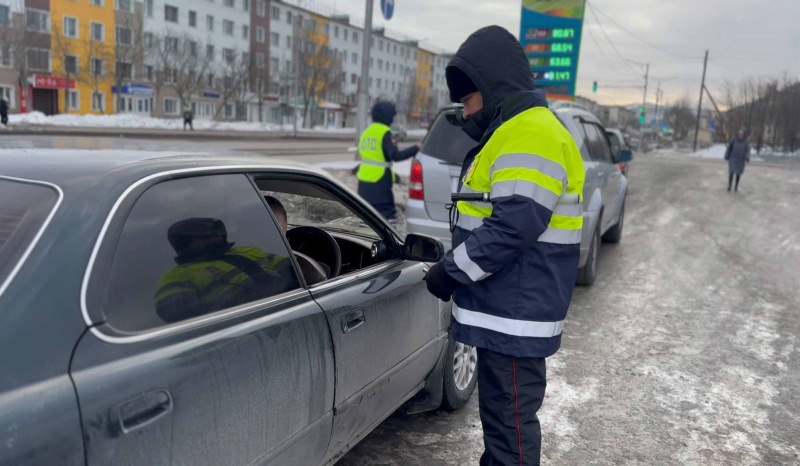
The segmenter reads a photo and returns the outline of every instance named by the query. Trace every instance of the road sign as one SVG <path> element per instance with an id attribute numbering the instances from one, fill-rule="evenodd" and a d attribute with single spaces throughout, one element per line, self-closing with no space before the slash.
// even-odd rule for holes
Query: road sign
<path id="1" fill-rule="evenodd" d="M 381 11 L 383 16 L 386 20 L 390 20 L 393 16 L 394 4 L 394 0 L 381 0 L 380 4 L 381 6 Z M 367 1 L 373 1 L 369 0 Z"/>
<path id="2" fill-rule="evenodd" d="M 585 0 L 522 0 L 522 7 L 520 40 L 533 73 L 536 86 L 544 90 L 550 98 L 558 98 L 571 100 L 574 96 L 585 6 Z"/>

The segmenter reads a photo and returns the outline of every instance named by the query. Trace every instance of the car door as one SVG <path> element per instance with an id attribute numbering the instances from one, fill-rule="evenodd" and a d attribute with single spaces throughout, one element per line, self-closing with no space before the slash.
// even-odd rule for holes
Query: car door
<path id="1" fill-rule="evenodd" d="M 354 197 L 323 178 L 311 177 L 272 180 L 267 177 L 256 180 L 263 193 L 280 198 L 286 207 L 289 225 L 306 226 L 312 221 L 340 235 L 349 235 L 371 241 L 372 258 L 365 267 L 350 266 L 339 276 L 310 286 L 310 293 L 324 310 L 331 330 L 336 362 L 336 384 L 334 431 L 329 453 L 337 453 L 356 440 L 420 389 L 427 375 L 433 368 L 446 334 L 437 299 L 428 293 L 423 279 L 428 267 L 425 263 L 404 260 L 399 257 L 399 243 L 386 224 Z"/>
<path id="2" fill-rule="evenodd" d="M 613 163 L 610 146 L 602 128 L 594 122 L 583 121 L 583 128 L 586 134 L 591 158 L 595 165 L 597 178 L 602 192 L 604 211 L 601 221 L 601 233 L 613 224 L 618 216 L 616 200 L 618 196 L 620 171 Z"/>
<path id="3" fill-rule="evenodd" d="M 320 464 L 328 445 L 332 424 L 334 373 L 332 344 L 325 315 L 298 280 L 286 243 L 247 175 L 230 173 L 162 180 L 137 186 L 112 215 L 84 281 L 84 315 L 93 325 L 77 345 L 70 370 L 80 402 L 87 465 L 128 464 L 180 464 L 203 465 L 238 464 Z"/>

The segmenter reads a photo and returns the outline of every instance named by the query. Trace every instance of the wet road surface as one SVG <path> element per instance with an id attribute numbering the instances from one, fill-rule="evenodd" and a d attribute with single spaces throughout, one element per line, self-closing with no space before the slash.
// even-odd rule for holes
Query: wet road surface
<path id="1" fill-rule="evenodd" d="M 669 153 L 639 156 L 632 166 L 623 239 L 620 245 L 604 245 L 600 254 L 599 276 L 593 287 L 576 289 L 566 324 L 561 352 L 548 360 L 548 390 L 540 416 L 543 432 L 543 464 L 557 465 L 680 464 L 800 464 L 800 356 L 798 352 L 800 329 L 800 164 L 754 163 L 747 167 L 738 193 L 726 192 L 727 170 L 726 162 L 694 159 Z M 483 448 L 476 394 L 467 406 L 455 414 L 441 411 L 410 416 L 398 411 L 342 459 L 338 465 L 476 465 Z"/>

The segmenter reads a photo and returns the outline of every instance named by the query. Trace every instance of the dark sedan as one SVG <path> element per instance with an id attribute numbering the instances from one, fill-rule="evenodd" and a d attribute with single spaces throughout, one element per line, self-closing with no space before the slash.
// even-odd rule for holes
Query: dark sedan
<path id="1" fill-rule="evenodd" d="M 475 350 L 455 344 L 448 338 L 449 308 L 427 294 L 423 280 L 429 264 L 441 259 L 442 246 L 430 237 L 398 234 L 368 205 L 330 177 L 306 167 L 243 156 L 192 155 L 112 151 L 17 151 L 0 152 L 0 464 L 268 464 L 309 465 L 333 463 L 395 410 L 404 405 L 411 411 L 462 407 L 475 388 Z"/>

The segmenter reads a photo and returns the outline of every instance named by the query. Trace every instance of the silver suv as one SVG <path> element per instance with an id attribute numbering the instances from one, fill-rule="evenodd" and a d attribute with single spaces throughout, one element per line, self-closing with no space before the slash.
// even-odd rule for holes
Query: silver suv
<path id="1" fill-rule="evenodd" d="M 631 159 L 631 151 L 623 149 L 614 154 L 606 132 L 597 118 L 588 111 L 572 107 L 553 109 L 554 113 L 571 134 L 580 149 L 586 172 L 584 191 L 584 219 L 577 284 L 591 285 L 596 278 L 598 253 L 601 240 L 615 244 L 620 241 L 623 227 L 625 200 L 628 182 L 617 164 Z M 468 152 L 476 143 L 461 131 L 456 114 L 460 107 L 452 107 L 443 110 L 438 114 L 422 144 L 420 151 L 413 161 L 411 167 L 407 208 L 407 232 L 429 235 L 440 239 L 449 249 L 451 238 L 449 227 L 449 209 L 451 194 L 457 191 L 463 160 Z"/>

